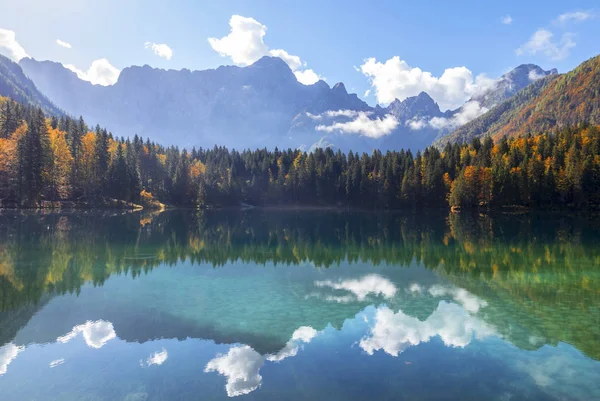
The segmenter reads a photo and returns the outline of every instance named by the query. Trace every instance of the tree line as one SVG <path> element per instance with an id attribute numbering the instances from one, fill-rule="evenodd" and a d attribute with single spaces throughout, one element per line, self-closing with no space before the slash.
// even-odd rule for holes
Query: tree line
<path id="1" fill-rule="evenodd" d="M 21 105 L 3 97 L 0 101 L 0 199 L 3 205 L 36 206 L 42 201 L 84 201 L 93 204 L 108 198 L 149 205 L 159 202 L 177 206 L 212 207 L 239 205 L 288 205 L 337 206 L 376 209 L 457 206 L 465 207 L 514 205 L 536 207 L 568 206 L 581 208 L 600 205 L 600 130 L 594 126 L 583 126 L 501 140 L 495 143 L 489 138 L 472 140 L 471 144 L 448 144 L 442 149 L 431 147 L 415 153 L 409 150 L 347 154 L 327 148 L 308 152 L 297 150 L 262 149 L 238 151 L 215 146 L 211 149 L 180 149 L 175 146 L 166 147 L 135 135 L 132 139 L 118 138 L 99 126 L 88 127 L 82 118 L 46 116 L 41 109 Z"/>

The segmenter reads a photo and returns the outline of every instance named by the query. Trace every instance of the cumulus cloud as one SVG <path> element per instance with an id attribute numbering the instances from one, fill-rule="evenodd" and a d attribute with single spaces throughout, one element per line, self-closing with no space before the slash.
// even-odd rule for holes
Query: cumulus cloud
<path id="1" fill-rule="evenodd" d="M 64 358 L 59 358 L 61 359 L 54 360 L 50 362 L 49 367 L 52 368 L 53 368 L 62 364 L 66 361 L 65 360 Z"/>
<path id="2" fill-rule="evenodd" d="M 399 122 L 394 115 L 389 114 L 381 118 L 371 118 L 369 112 L 359 112 L 354 120 L 343 122 L 335 122 L 330 125 L 318 125 L 315 129 L 319 131 L 331 133 L 332 132 L 338 131 L 345 134 L 357 134 L 372 138 L 379 138 L 383 136 L 391 134 L 395 128 L 399 125 Z"/>
<path id="3" fill-rule="evenodd" d="M 562 14 L 557 17 L 556 22 L 563 24 L 571 22 L 582 22 L 594 18 L 594 14 L 589 11 L 578 11 L 576 12 L 571 12 Z"/>
<path id="4" fill-rule="evenodd" d="M 63 65 L 64 67 L 76 73 L 79 78 L 83 80 L 88 81 L 95 85 L 109 86 L 116 83 L 120 74 L 120 70 L 111 65 L 107 59 L 100 59 L 93 61 L 87 71 L 81 70 L 70 64 Z"/>
<path id="5" fill-rule="evenodd" d="M 270 56 L 279 57 L 286 62 L 294 73 L 298 81 L 306 85 L 314 84 L 320 79 L 325 79 L 311 69 L 306 69 L 306 63 L 301 60 L 299 56 L 293 55 L 282 49 L 270 49 L 264 42 L 264 37 L 267 31 L 267 27 L 254 19 L 237 15 L 233 15 L 229 21 L 230 29 L 230 33 L 222 38 L 208 38 L 209 45 L 222 56 L 231 58 L 233 62 L 237 65 L 245 66 L 253 63 L 264 56 Z"/>
<path id="6" fill-rule="evenodd" d="M 319 281 L 315 281 L 315 286 L 323 288 L 326 287 L 336 290 L 346 291 L 352 293 L 358 301 L 364 301 L 368 295 L 372 294 L 378 296 L 382 296 L 385 298 L 391 298 L 396 294 L 397 290 L 396 286 L 388 279 L 377 274 L 369 274 L 357 279 L 351 279 L 335 281 L 329 280 Z"/>
<path id="7" fill-rule="evenodd" d="M 275 354 L 261 355 L 251 347 L 247 345 L 231 347 L 227 354 L 219 355 L 208 362 L 205 368 L 204 372 L 217 372 L 227 378 L 226 391 L 229 397 L 237 396 L 247 394 L 259 388 L 262 382 L 262 377 L 260 374 L 260 370 L 266 361 L 279 362 L 289 357 L 296 356 L 302 343 L 308 343 L 320 333 L 310 326 L 302 326 L 294 331 L 291 338 L 287 343 L 285 347 Z"/>
<path id="8" fill-rule="evenodd" d="M 556 41 L 552 32 L 542 28 L 536 31 L 527 42 L 516 50 L 516 55 L 534 55 L 541 54 L 555 61 L 564 60 L 569 54 L 571 49 L 577 46 L 573 39 L 574 35 L 571 33 L 566 33 L 562 35 L 560 41 Z"/>
<path id="9" fill-rule="evenodd" d="M 449 286 L 433 285 L 428 292 L 435 297 L 439 297 L 450 296 L 468 312 L 473 313 L 477 313 L 482 308 L 488 305 L 486 301 L 474 295 L 462 288 L 451 287 Z"/>
<path id="10" fill-rule="evenodd" d="M 282 49 L 274 49 L 269 51 L 269 55 L 280 58 L 287 63 L 290 68 L 294 71 L 306 65 L 302 62 L 299 56 L 291 55 L 286 51 Z"/>
<path id="11" fill-rule="evenodd" d="M 294 71 L 294 74 L 299 82 L 305 85 L 310 85 L 315 83 L 319 81 L 320 80 L 325 80 L 327 79 L 319 75 L 311 69 L 305 69 L 307 70 L 302 70 Z"/>
<path id="12" fill-rule="evenodd" d="M 408 348 L 428 341 L 435 336 L 439 336 L 446 346 L 457 347 L 465 347 L 475 338 L 481 339 L 495 333 L 494 329 L 476 317 L 468 314 L 463 308 L 456 304 L 441 301 L 435 311 L 424 321 L 407 315 L 400 311 L 395 313 L 386 306 L 377 308 L 374 319 L 374 324 L 369 334 L 361 340 L 359 344 L 362 349 L 371 355 L 376 351 L 381 350 L 393 356 L 397 356 Z"/>
<path id="13" fill-rule="evenodd" d="M 160 44 L 149 42 L 145 42 L 144 47 L 147 49 L 151 49 L 155 55 L 156 55 L 162 58 L 169 60 L 172 58 L 173 52 L 171 48 L 166 44 Z"/>
<path id="14" fill-rule="evenodd" d="M 4 29 L 0 29 L 0 48 L 5 48 L 8 52 L 7 56 L 17 62 L 24 58 L 30 57 L 25 50 L 16 40 L 16 35 L 14 31 Z"/>
<path id="15" fill-rule="evenodd" d="M 267 355 L 266 359 L 275 362 L 279 362 L 285 359 L 296 355 L 300 347 L 300 343 L 310 343 L 314 337 L 318 336 L 318 332 L 313 328 L 309 326 L 302 326 L 296 330 L 292 335 L 292 338 L 288 342 L 284 348 L 275 354 Z"/>
<path id="16" fill-rule="evenodd" d="M 17 346 L 12 343 L 8 343 L 1 347 L 0 348 L 0 376 L 5 374 L 7 371 L 8 365 L 15 359 L 18 354 L 24 350 L 24 347 L 20 346 Z"/>
<path id="17" fill-rule="evenodd" d="M 369 89 L 367 89 L 364 94 L 364 96 L 365 98 L 370 96 L 371 92 L 371 90 Z"/>
<path id="18" fill-rule="evenodd" d="M 84 324 L 75 326 L 70 332 L 63 336 L 57 338 L 57 342 L 66 343 L 74 339 L 77 335 L 81 333 L 87 345 L 90 347 L 98 349 L 102 347 L 110 340 L 116 338 L 116 334 L 112 323 L 101 320 L 96 321 L 88 321 Z"/>
<path id="19" fill-rule="evenodd" d="M 447 68 L 440 77 L 435 77 L 432 73 L 424 71 L 417 67 L 413 68 L 396 56 L 384 62 L 379 62 L 374 58 L 367 59 L 360 67 L 359 71 L 369 78 L 379 103 L 386 104 L 391 102 L 395 99 L 403 100 L 411 96 L 416 96 L 425 90 L 439 105 L 443 110 L 456 108 L 463 104 L 467 99 L 495 85 L 496 80 L 488 78 L 482 74 L 474 77 L 472 72 L 465 67 Z"/>
<path id="20" fill-rule="evenodd" d="M 70 49 L 72 48 L 72 45 L 70 43 L 63 41 L 59 39 L 56 39 L 56 44 L 62 47 Z"/>
<path id="21" fill-rule="evenodd" d="M 263 356 L 247 345 L 233 347 L 224 355 L 220 355 L 209 361 L 205 368 L 204 372 L 217 372 L 227 378 L 226 388 L 227 396 L 232 397 L 247 394 L 255 390 L 261 385 L 262 377 L 259 372 L 264 362 Z"/>
<path id="22" fill-rule="evenodd" d="M 159 351 L 155 352 L 146 359 L 145 364 L 148 366 L 157 365 L 159 366 L 163 364 L 168 358 L 168 354 L 167 350 L 163 348 L 159 353 Z"/>
<path id="23" fill-rule="evenodd" d="M 501 23 L 507 25 L 511 25 L 513 21 L 513 18 L 509 15 L 507 15 L 501 18 Z"/>

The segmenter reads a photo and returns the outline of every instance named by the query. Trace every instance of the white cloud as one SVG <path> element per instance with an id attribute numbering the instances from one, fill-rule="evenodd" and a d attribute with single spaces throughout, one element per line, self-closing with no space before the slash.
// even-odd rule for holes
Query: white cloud
<path id="1" fill-rule="evenodd" d="M 12 59 L 17 62 L 24 58 L 30 57 L 25 50 L 16 40 L 16 36 L 14 31 L 4 29 L 0 29 L 0 48 L 8 49 L 8 56 Z"/>
<path id="2" fill-rule="evenodd" d="M 147 49 L 151 49 L 155 55 L 168 60 L 171 60 L 173 53 L 172 49 L 166 44 L 160 44 L 149 42 L 145 42 L 145 43 L 144 47 Z"/>
<path id="3" fill-rule="evenodd" d="M 369 274 L 358 279 L 351 279 L 335 281 L 330 280 L 318 281 L 313 284 L 318 287 L 328 287 L 335 290 L 342 290 L 350 292 L 356 296 L 357 301 L 364 301 L 369 294 L 380 295 L 386 298 L 392 298 L 395 294 L 397 290 L 396 286 L 391 281 L 386 278 L 376 274 Z"/>
<path id="4" fill-rule="evenodd" d="M 320 79 L 325 79 L 311 69 L 305 69 L 306 65 L 298 56 L 292 55 L 282 49 L 273 49 L 269 50 L 268 46 L 264 43 L 264 37 L 266 33 L 267 27 L 254 19 L 237 15 L 233 15 L 230 20 L 229 23 L 231 29 L 229 34 L 221 38 L 208 38 L 209 45 L 222 56 L 231 58 L 236 65 L 246 66 L 255 62 L 264 56 L 268 56 L 279 57 L 286 62 L 294 73 L 298 81 L 306 85 L 314 84 Z"/>
<path id="5" fill-rule="evenodd" d="M 56 44 L 62 47 L 70 49 L 72 48 L 72 45 L 70 43 L 63 41 L 59 39 L 56 39 Z"/>
<path id="6" fill-rule="evenodd" d="M 305 85 L 311 85 L 319 81 L 320 80 L 325 80 L 327 79 L 319 75 L 311 69 L 308 69 L 304 70 L 294 71 L 294 74 L 299 82 Z"/>
<path id="7" fill-rule="evenodd" d="M 509 15 L 507 15 L 501 18 L 501 23 L 507 25 L 511 25 L 513 21 L 513 18 Z"/>
<path id="8" fill-rule="evenodd" d="M 473 313 L 477 313 L 479 309 L 488 306 L 487 302 L 474 295 L 462 288 L 451 287 L 438 285 L 433 285 L 429 290 L 430 295 L 437 297 L 450 296 L 464 308 L 468 312 Z"/>
<path id="9" fill-rule="evenodd" d="M 536 81 L 545 77 L 546 77 L 546 75 L 542 73 L 538 73 L 537 71 L 533 70 L 532 70 L 528 73 L 528 77 L 530 81 Z"/>
<path id="10" fill-rule="evenodd" d="M 477 101 L 473 101 L 466 102 L 451 118 L 439 117 L 434 117 L 426 124 L 436 129 L 455 129 L 484 114 L 490 109 L 484 107 Z M 420 125 L 424 120 L 419 120 L 418 124 L 414 124 L 411 120 L 409 127 L 412 129 L 419 129 L 424 128 Z"/>
<path id="11" fill-rule="evenodd" d="M 281 350 L 277 353 L 264 356 L 260 354 L 248 345 L 234 346 L 224 355 L 219 355 L 208 362 L 205 368 L 204 372 L 217 372 L 227 378 L 226 389 L 228 396 L 232 397 L 247 394 L 255 390 L 260 387 L 262 380 L 260 370 L 266 361 L 275 362 L 279 362 L 289 357 L 296 356 L 302 343 L 308 343 L 320 333 L 310 326 L 302 326 L 294 331 L 291 338 Z"/>
<path id="12" fill-rule="evenodd" d="M 354 110 L 350 110 L 346 109 L 344 110 L 329 110 L 321 114 L 316 115 L 306 112 L 306 115 L 310 118 L 314 120 L 321 120 L 324 118 L 333 118 L 340 117 L 353 118 L 359 115 L 361 112 Z"/>
<path id="13" fill-rule="evenodd" d="M 371 90 L 369 89 L 367 89 L 364 94 L 364 96 L 365 98 L 370 96 L 371 92 Z"/>
<path id="14" fill-rule="evenodd" d="M 218 356 L 207 363 L 204 372 L 217 372 L 227 378 L 226 389 L 228 396 L 232 397 L 247 394 L 255 390 L 261 385 L 262 377 L 259 372 L 264 362 L 264 357 L 247 345 L 232 347 L 227 354 Z"/>
<path id="15" fill-rule="evenodd" d="M 375 90 L 378 103 L 386 104 L 396 99 L 403 100 L 411 96 L 416 96 L 425 90 L 439 105 L 442 110 L 457 108 L 471 97 L 495 85 L 496 80 L 491 79 L 482 74 L 474 77 L 471 71 L 465 67 L 447 68 L 440 77 L 435 77 L 432 73 L 424 71 L 419 68 L 412 68 L 396 55 L 390 59 L 382 63 L 373 58 L 367 59 L 361 66 L 359 71 L 369 78 L 372 86 Z"/>
<path id="16" fill-rule="evenodd" d="M 8 343 L 1 347 L 0 348 L 0 376 L 5 374 L 7 371 L 8 365 L 15 359 L 18 354 L 24 350 L 24 347 L 20 346 L 17 346 L 12 343 Z"/>
<path id="17" fill-rule="evenodd" d="M 161 365 L 166 361 L 168 357 L 168 353 L 166 349 L 163 348 L 159 353 L 158 351 L 154 353 L 146 359 L 146 365 L 148 366 L 157 365 Z"/>
<path id="18" fill-rule="evenodd" d="M 275 354 L 271 354 L 266 357 L 267 361 L 279 362 L 289 357 L 295 356 L 300 348 L 300 344 L 303 343 L 309 344 L 318 334 L 318 331 L 313 328 L 309 326 L 303 326 L 294 331 L 291 339 L 287 343 L 285 347 L 281 350 Z"/>
<path id="19" fill-rule="evenodd" d="M 381 118 L 369 118 L 370 113 L 364 112 L 358 112 L 357 116 L 354 120 L 345 122 L 336 122 L 330 125 L 319 125 L 315 128 L 317 131 L 330 132 L 339 131 L 346 134 L 357 134 L 372 138 L 379 138 L 383 136 L 388 135 L 397 127 L 399 123 L 395 116 L 389 114 Z"/>
<path id="20" fill-rule="evenodd" d="M 317 336 L 318 332 L 318 331 L 313 328 L 309 326 L 303 326 L 297 329 L 296 329 L 292 335 L 292 340 L 295 341 L 301 341 L 305 343 L 308 343 Z"/>
<path id="21" fill-rule="evenodd" d="M 209 38 L 208 41 L 212 48 L 222 56 L 229 56 L 235 64 L 242 65 L 249 65 L 268 54 L 268 48 L 263 40 L 267 27 L 254 19 L 237 15 L 233 15 L 229 22 L 231 30 L 229 34 L 220 39 L 216 38 Z"/>
<path id="22" fill-rule="evenodd" d="M 50 362 L 49 367 L 52 368 L 53 368 L 62 364 L 66 361 L 65 360 L 64 358 L 59 358 L 61 359 L 54 360 Z"/>
<path id="23" fill-rule="evenodd" d="M 469 315 L 463 308 L 456 304 L 441 301 L 435 311 L 424 321 L 407 315 L 400 311 L 395 313 L 386 306 L 377 308 L 374 319 L 374 324 L 369 335 L 361 340 L 359 344 L 362 349 L 371 355 L 376 351 L 381 350 L 393 356 L 397 356 L 406 349 L 424 342 L 428 342 L 432 337 L 439 336 L 446 346 L 457 347 L 465 347 L 475 338 L 481 339 L 495 333 L 494 329 L 474 316 Z"/>
<path id="24" fill-rule="evenodd" d="M 93 62 L 87 71 L 80 70 L 71 64 L 64 65 L 64 67 L 76 73 L 79 78 L 83 80 L 88 81 L 95 85 L 109 86 L 116 83 L 120 74 L 120 70 L 111 65 L 107 59 L 100 59 L 93 61 Z"/>
<path id="25" fill-rule="evenodd" d="M 576 44 L 573 39 L 573 34 L 570 33 L 566 33 L 562 35 L 560 42 L 555 41 L 553 33 L 543 28 L 537 30 L 528 41 L 516 50 L 516 55 L 522 55 L 527 54 L 531 55 L 542 54 L 554 61 L 564 60 L 569 54 L 571 49 L 576 46 Z"/>
<path id="26" fill-rule="evenodd" d="M 429 126 L 429 125 L 428 121 L 424 119 L 420 119 L 416 118 L 417 119 L 413 119 L 406 121 L 405 125 L 409 127 L 412 130 L 420 130 L 425 128 Z"/>
<path id="27" fill-rule="evenodd" d="M 70 341 L 80 333 L 82 333 L 86 344 L 90 347 L 98 349 L 102 347 L 110 340 L 116 338 L 116 334 L 112 323 L 101 320 L 93 322 L 88 320 L 85 324 L 75 326 L 70 332 L 63 336 L 57 338 L 57 342 L 66 343 Z"/>
<path id="28" fill-rule="evenodd" d="M 286 51 L 282 49 L 274 49 L 269 51 L 270 56 L 278 57 L 285 61 L 293 71 L 299 69 L 307 64 L 301 61 L 300 57 L 293 55 L 291 55 Z"/>
<path id="29" fill-rule="evenodd" d="M 557 22 L 562 24 L 570 22 L 582 22 L 594 18 L 594 14 L 589 11 L 578 11 L 576 12 L 572 12 L 561 14 L 556 20 Z"/>

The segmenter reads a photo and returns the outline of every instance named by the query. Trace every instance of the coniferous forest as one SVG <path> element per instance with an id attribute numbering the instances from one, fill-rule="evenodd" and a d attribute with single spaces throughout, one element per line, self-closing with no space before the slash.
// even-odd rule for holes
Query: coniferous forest
<path id="1" fill-rule="evenodd" d="M 189 150 L 163 146 L 136 135 L 129 139 L 116 137 L 100 126 L 90 127 L 80 118 L 48 116 L 40 109 L 15 103 L 7 98 L 0 98 L 0 198 L 2 206 L 39 207 L 43 202 L 70 201 L 94 205 L 106 205 L 106 200 L 112 199 L 150 206 L 162 203 L 175 206 L 202 207 L 236 206 L 243 204 L 262 206 L 326 206 L 389 209 L 454 206 L 469 207 L 527 206 L 537 208 L 560 207 L 586 208 L 600 205 L 600 128 L 593 126 L 582 126 L 500 140 L 495 143 L 489 138 L 472 140 L 470 144 L 448 144 L 441 150 L 433 147 L 414 153 L 409 150 L 346 154 L 328 148 L 307 152 L 289 149 L 272 151 L 265 149 L 238 151 L 219 147 Z"/>

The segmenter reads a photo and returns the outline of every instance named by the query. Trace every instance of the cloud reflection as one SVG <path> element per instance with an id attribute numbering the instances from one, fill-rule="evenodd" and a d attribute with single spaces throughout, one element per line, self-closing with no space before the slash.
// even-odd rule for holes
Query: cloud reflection
<path id="1" fill-rule="evenodd" d="M 166 361 L 168 357 L 168 353 L 166 349 L 164 348 L 159 353 L 158 351 L 154 353 L 146 359 L 146 365 L 149 366 L 156 365 L 160 366 L 161 365 Z M 142 361 L 141 364 L 143 365 Z"/>
<path id="2" fill-rule="evenodd" d="M 116 334 L 112 323 L 103 320 L 99 320 L 94 322 L 88 321 L 84 324 L 75 326 L 70 332 L 63 336 L 57 338 L 57 342 L 66 343 L 70 341 L 80 333 L 82 333 L 86 344 L 90 347 L 98 349 L 105 345 L 110 340 L 116 338 Z"/>
<path id="3" fill-rule="evenodd" d="M 441 301 L 435 311 L 424 321 L 405 314 L 401 311 L 395 313 L 386 306 L 378 307 L 375 313 L 374 324 L 369 335 L 360 341 L 360 347 L 371 355 L 376 351 L 381 350 L 393 356 L 397 356 L 406 349 L 424 342 L 428 342 L 432 337 L 439 336 L 446 346 L 463 347 L 469 344 L 473 338 L 482 338 L 496 333 L 493 328 L 478 318 L 469 314 L 466 309 L 456 304 Z"/>
<path id="4" fill-rule="evenodd" d="M 279 362 L 285 359 L 296 355 L 302 343 L 308 343 L 319 334 L 314 328 L 307 326 L 302 326 L 295 331 L 285 347 L 275 354 L 261 355 L 251 347 L 247 345 L 235 346 L 229 349 L 228 353 L 223 355 L 219 355 L 208 362 L 204 370 L 206 372 L 217 372 L 227 378 L 226 388 L 227 396 L 232 397 L 247 394 L 255 390 L 260 387 L 262 380 L 260 370 L 266 361 Z"/>
<path id="5" fill-rule="evenodd" d="M 1 347 L 0 348 L 0 375 L 4 375 L 7 371 L 8 366 L 16 357 L 20 352 L 24 350 L 24 347 L 20 346 L 17 346 L 12 343 L 8 343 Z"/>
<path id="6" fill-rule="evenodd" d="M 330 280 L 315 281 L 315 286 L 322 288 L 330 288 L 334 290 L 345 291 L 352 293 L 339 296 L 327 296 L 325 300 L 343 303 L 347 303 L 355 300 L 360 301 L 364 301 L 370 294 L 383 296 L 385 298 L 391 298 L 396 294 L 397 290 L 396 286 L 388 279 L 377 274 L 369 274 L 357 279 L 350 279 L 334 281 Z"/>

